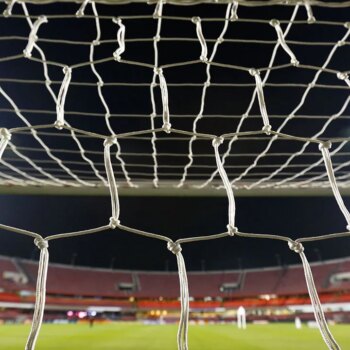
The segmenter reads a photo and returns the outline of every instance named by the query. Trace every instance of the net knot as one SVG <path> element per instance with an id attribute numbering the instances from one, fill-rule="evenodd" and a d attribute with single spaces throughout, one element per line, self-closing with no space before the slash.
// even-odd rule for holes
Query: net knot
<path id="1" fill-rule="evenodd" d="M 213 146 L 220 145 L 224 142 L 224 138 L 222 137 L 216 137 L 212 140 L 212 144 Z"/>
<path id="2" fill-rule="evenodd" d="M 87 4 L 91 1 L 89 0 L 84 0 L 80 7 L 76 13 L 76 17 L 79 18 L 83 17 L 85 15 L 85 11 Z"/>
<path id="3" fill-rule="evenodd" d="M 195 24 L 199 23 L 201 21 L 200 17 L 196 16 L 197 17 L 192 17 L 192 22 Z"/>
<path id="4" fill-rule="evenodd" d="M 45 249 L 49 248 L 48 247 L 48 243 L 47 240 L 46 240 L 41 237 L 37 237 L 36 239 L 35 237 L 34 243 L 40 250 Z"/>
<path id="5" fill-rule="evenodd" d="M 303 246 L 300 242 L 292 241 L 293 242 L 288 242 L 288 245 L 291 250 L 299 254 L 300 254 L 304 251 L 304 247 Z"/>
<path id="6" fill-rule="evenodd" d="M 308 25 L 309 24 L 312 24 L 316 22 L 316 18 L 312 15 L 313 16 L 309 16 L 307 20 Z"/>
<path id="7" fill-rule="evenodd" d="M 238 228 L 231 225 L 227 225 L 228 232 L 229 236 L 233 236 L 238 233 Z"/>
<path id="8" fill-rule="evenodd" d="M 2 139 L 9 140 L 11 139 L 11 134 L 7 128 L 0 128 L 0 135 Z"/>
<path id="9" fill-rule="evenodd" d="M 83 17 L 84 15 L 84 10 L 80 9 L 76 12 L 76 17 L 79 18 Z"/>
<path id="10" fill-rule="evenodd" d="M 271 20 L 270 20 L 269 24 L 274 27 L 278 26 L 280 23 L 277 19 L 273 19 Z"/>
<path id="11" fill-rule="evenodd" d="M 272 126 L 268 124 L 266 125 L 264 125 L 262 129 L 262 130 L 266 135 L 270 135 L 271 134 Z"/>
<path id="12" fill-rule="evenodd" d="M 110 219 L 109 224 L 110 228 L 115 229 L 119 224 L 120 226 L 120 220 L 118 220 L 118 219 L 114 217 L 110 217 Z"/>
<path id="13" fill-rule="evenodd" d="M 350 230 L 350 225 L 347 225 L 346 228 L 349 232 Z"/>
<path id="14" fill-rule="evenodd" d="M 176 255 L 182 251 L 182 249 L 179 243 L 175 242 L 171 242 L 173 241 L 167 243 L 167 249 L 172 252 L 172 253 Z"/>
<path id="15" fill-rule="evenodd" d="M 41 24 L 49 22 L 48 21 L 46 16 L 39 16 L 38 18 L 33 25 L 32 28 L 31 32 L 30 32 L 27 45 L 23 52 L 25 58 L 30 58 L 32 55 L 32 53 L 34 46 L 38 39 L 37 33 L 41 25 Z"/>
<path id="16" fill-rule="evenodd" d="M 163 73 L 163 72 L 162 68 L 157 67 L 156 66 L 153 70 L 155 74 L 159 75 Z"/>
<path id="17" fill-rule="evenodd" d="M 16 0 L 12 0 L 8 2 L 4 2 L 7 4 L 7 8 L 3 11 L 3 15 L 4 17 L 8 17 L 12 15 L 12 11 L 14 4 L 18 1 Z"/>
<path id="18" fill-rule="evenodd" d="M 155 12 L 154 10 L 153 17 L 155 19 L 160 19 L 162 17 L 163 5 L 164 3 L 165 5 L 165 0 L 159 0 L 156 5 Z"/>
<path id="19" fill-rule="evenodd" d="M 105 147 L 108 146 L 112 146 L 110 145 L 116 144 L 117 138 L 114 134 L 113 136 L 107 137 L 104 142 L 105 143 L 103 143 Z"/>
<path id="20" fill-rule="evenodd" d="M 252 76 L 260 75 L 260 74 L 259 70 L 255 69 L 256 68 L 252 68 L 250 69 L 249 70 L 249 74 Z"/>
<path id="21" fill-rule="evenodd" d="M 291 60 L 291 64 L 296 67 L 299 66 L 300 62 L 295 58 L 292 58 Z"/>
<path id="22" fill-rule="evenodd" d="M 319 144 L 319 150 L 322 151 L 322 149 L 330 149 L 332 145 L 330 141 L 325 141 L 327 142 L 323 142 Z"/>
<path id="23" fill-rule="evenodd" d="M 113 22 L 119 25 L 123 24 L 122 23 L 122 19 L 119 17 L 114 17 L 112 20 Z"/>
<path id="24" fill-rule="evenodd" d="M 171 123 L 167 122 L 166 122 L 162 125 L 162 128 L 166 133 L 170 133 L 171 131 L 171 125 L 172 127 Z"/>
<path id="25" fill-rule="evenodd" d="M 348 74 L 347 74 L 343 72 L 338 72 L 337 74 L 337 78 L 341 80 L 345 80 L 348 79 Z"/>
<path id="26" fill-rule="evenodd" d="M 55 121 L 54 126 L 56 129 L 61 130 L 62 130 L 64 126 L 64 122 L 60 120 L 56 120 L 58 121 Z"/>
<path id="27" fill-rule="evenodd" d="M 238 20 L 237 9 L 238 11 L 238 1 L 234 1 L 236 0 L 232 1 L 231 13 L 230 14 L 229 20 L 232 22 Z"/>
<path id="28" fill-rule="evenodd" d="M 72 68 L 68 66 L 64 66 L 62 70 L 64 74 L 71 73 L 72 72 Z"/>

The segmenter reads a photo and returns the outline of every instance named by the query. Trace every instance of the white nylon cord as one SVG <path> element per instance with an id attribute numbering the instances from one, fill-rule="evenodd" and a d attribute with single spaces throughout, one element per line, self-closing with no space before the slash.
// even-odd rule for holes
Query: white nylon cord
<path id="1" fill-rule="evenodd" d="M 119 223 L 120 207 L 117 187 L 111 161 L 110 151 L 110 147 L 114 144 L 116 144 L 116 137 L 112 137 L 105 140 L 104 145 L 104 159 L 107 176 L 108 181 L 111 200 L 112 211 L 112 215 L 110 219 L 110 224 L 112 228 L 116 228 Z"/>
<path id="2" fill-rule="evenodd" d="M 159 61 L 159 57 L 158 42 L 160 41 L 161 37 L 160 37 L 162 25 L 163 2 L 164 1 L 160 0 L 156 5 L 153 17 L 157 19 L 157 27 L 156 34 L 153 38 L 154 63 L 154 67 L 158 69 Z M 157 73 L 153 69 L 153 74 L 152 81 L 150 85 L 150 94 L 152 109 L 150 116 L 150 121 L 152 131 L 155 129 L 155 119 L 157 114 L 155 96 L 156 81 L 157 77 Z M 155 132 L 152 132 L 151 144 L 152 146 L 153 172 L 153 185 L 156 189 L 159 183 L 158 170 L 157 150 L 156 143 L 157 138 Z"/>
<path id="3" fill-rule="evenodd" d="M 307 14 L 307 21 L 310 25 L 311 24 L 317 21 L 316 20 L 316 19 L 313 14 L 312 8 L 308 0 L 304 0 L 304 4 Z"/>
<path id="4" fill-rule="evenodd" d="M 119 25 L 119 29 L 117 33 L 117 39 L 119 47 L 118 48 L 113 54 L 113 57 L 118 61 L 122 60 L 121 59 L 121 55 L 125 50 L 125 27 L 123 24 L 121 19 L 119 18 L 113 18 L 113 22 Z"/>
<path id="5" fill-rule="evenodd" d="M 32 160 L 19 152 L 14 145 L 10 143 L 10 146 L 13 152 L 17 154 L 21 158 L 28 162 L 32 167 L 45 176 L 49 178 L 54 181 L 53 185 L 56 186 L 67 185 L 74 186 L 74 184 L 60 179 L 43 170 L 42 168 L 37 166 Z M 45 80 L 45 86 L 48 91 L 54 100 L 55 104 L 57 104 L 57 98 L 55 94 L 50 85 L 52 83 L 48 73 L 48 66 L 46 60 L 45 54 L 38 45 L 34 41 L 34 46 L 39 53 L 43 61 L 43 67 Z M 74 131 L 72 129 L 71 134 L 73 139 L 78 146 L 82 157 L 85 161 L 89 163 L 95 174 L 102 182 L 106 184 L 105 179 L 101 176 L 91 160 L 85 155 L 85 151 L 82 146 Z M 23 12 L 26 16 L 27 21 L 32 31 L 34 26 L 30 17 L 25 3 L 22 3 Z M 66 126 L 70 126 L 67 122 Z"/>
<path id="6" fill-rule="evenodd" d="M 168 250 L 175 254 L 177 259 L 180 289 L 181 314 L 180 318 L 177 336 L 177 340 L 178 350 L 188 350 L 188 333 L 189 311 L 189 297 L 188 282 L 185 263 L 183 256 L 181 252 L 182 249 L 179 243 L 175 242 L 168 242 L 167 245 Z"/>
<path id="7" fill-rule="evenodd" d="M 201 46 L 201 51 L 200 60 L 204 62 L 206 62 L 208 59 L 207 54 L 208 56 L 208 51 L 207 46 L 202 30 L 201 22 L 201 18 L 199 17 L 194 17 L 193 16 L 192 21 L 196 26 L 196 33 Z"/>
<path id="8" fill-rule="evenodd" d="M 254 69 L 250 69 L 249 72 L 255 79 L 256 83 L 257 93 L 260 110 L 263 119 L 263 123 L 264 125 L 262 129 L 267 135 L 270 135 L 271 128 L 272 128 L 270 124 L 265 101 L 263 89 L 263 85 L 261 80 L 260 73 L 258 70 Z"/>
<path id="9" fill-rule="evenodd" d="M 57 103 L 57 99 L 55 94 L 51 87 L 52 82 L 49 77 L 48 70 L 48 65 L 45 54 L 41 48 L 37 45 L 36 40 L 34 43 L 34 48 L 38 51 L 42 61 L 42 64 L 44 72 L 45 82 L 45 86 L 55 102 L 56 103 Z M 32 31 L 34 25 L 30 16 L 25 2 L 22 2 L 21 4 L 24 13 L 28 24 Z"/>
<path id="10" fill-rule="evenodd" d="M 46 16 L 40 16 L 34 23 L 31 31 L 29 35 L 27 46 L 23 52 L 24 53 L 24 57 L 28 58 L 32 56 L 32 51 L 36 42 L 38 39 L 37 33 L 40 27 L 43 23 L 48 23 Z"/>
<path id="11" fill-rule="evenodd" d="M 117 137 L 123 138 L 130 137 L 137 137 L 141 135 L 150 134 L 154 135 L 163 130 L 152 127 L 148 130 L 131 131 L 120 135 L 115 135 L 109 123 L 109 119 L 112 115 L 109 110 L 107 104 L 102 95 L 103 80 L 97 73 L 94 65 L 101 62 L 93 58 L 94 47 L 100 43 L 101 31 L 99 23 L 99 18 L 95 6 L 95 2 L 91 2 L 96 23 L 97 39 L 91 42 L 90 61 L 75 65 L 71 68 L 77 68 L 90 65 L 94 73 L 98 80 L 97 84 L 99 95 L 106 112 L 105 114 L 106 122 L 112 136 L 95 134 L 84 130 L 75 129 L 64 123 L 64 115 L 62 118 L 63 124 L 57 126 L 71 131 L 71 135 L 78 145 L 81 154 L 84 160 L 93 165 L 88 158 L 84 158 L 84 151 L 75 135 L 99 138 L 106 138 L 104 153 L 105 166 L 110 190 L 112 206 L 112 216 L 109 225 L 103 226 L 99 228 L 75 232 L 59 234 L 48 237 L 45 239 L 55 239 L 99 232 L 111 228 L 116 228 L 151 238 L 160 239 L 169 242 L 168 247 L 177 257 L 179 272 L 181 299 L 181 316 L 178 339 L 179 349 L 187 349 L 188 305 L 188 292 L 187 279 L 185 265 L 181 252 L 181 248 L 179 244 L 198 241 L 223 238 L 233 233 L 231 230 L 234 223 L 235 207 L 233 193 L 232 189 L 228 181 L 228 176 L 223 166 L 224 162 L 220 157 L 218 149 L 223 139 L 219 136 L 214 139 L 213 143 L 217 165 L 217 172 L 219 172 L 228 196 L 229 202 L 229 232 L 208 236 L 192 237 L 181 239 L 175 242 L 164 236 L 154 234 L 120 225 L 119 220 L 119 205 L 117 187 L 113 171 L 110 155 L 110 147 L 113 143 L 117 145 L 117 158 L 119 159 L 122 153 L 119 146 Z M 222 43 L 224 34 L 227 28 L 227 22 L 237 20 L 237 11 L 238 1 L 233 1 L 227 9 L 229 11 L 224 20 L 225 25 L 221 35 L 215 40 L 214 38 L 209 42 L 215 42 L 213 52 L 207 64 L 207 81 L 204 83 L 201 104 L 201 109 L 200 113 L 197 117 L 192 132 L 180 130 L 171 129 L 168 101 L 168 94 L 166 82 L 159 77 L 163 105 L 163 129 L 176 133 L 192 137 L 192 141 L 198 138 L 212 139 L 216 135 L 202 134 L 196 132 L 196 122 L 203 117 L 206 91 L 211 83 L 211 79 L 209 70 L 211 65 L 220 65 L 220 63 L 212 61 L 219 43 Z M 327 324 L 322 319 L 323 315 L 317 295 L 310 268 L 303 252 L 302 246 L 286 237 L 270 235 L 249 234 L 236 232 L 237 236 L 244 237 L 260 238 L 285 240 L 289 242 L 292 249 L 300 254 L 303 264 L 310 297 L 313 301 L 313 305 L 315 309 L 315 316 L 318 322 L 323 338 L 330 349 L 338 349 L 337 345 L 332 337 L 328 332 Z M 36 37 L 39 27 L 38 20 L 32 25 L 30 17 L 25 9 L 25 16 L 31 28 L 31 33 L 29 37 L 27 46 L 28 58 L 43 64 L 46 86 L 51 94 L 54 94 L 50 86 L 51 82 L 48 76 L 47 69 L 48 65 L 52 64 L 62 67 L 60 63 L 47 61 L 41 50 L 36 43 Z M 289 140 L 294 140 L 306 142 L 317 142 L 324 145 L 322 138 L 315 140 L 319 137 L 303 138 L 291 135 L 283 134 L 278 129 L 277 132 L 271 129 L 265 104 L 263 90 L 265 80 L 261 81 L 260 77 L 255 76 L 256 84 L 256 90 L 258 94 L 259 104 L 264 123 L 264 127 L 263 131 L 273 135 L 272 141 L 278 137 Z M 310 66 L 301 68 L 309 68 L 318 71 L 317 76 L 311 83 L 297 108 L 302 106 L 309 91 L 316 86 L 316 80 L 321 72 L 335 74 L 349 86 L 348 72 L 338 72 L 326 67 L 337 48 L 345 44 L 345 40 L 348 34 L 346 36 L 334 46 L 323 67 Z M 15 128 L 16 130 L 9 130 L 10 133 L 5 135 L 10 135 L 17 132 L 31 132 L 38 141 L 40 140 L 36 132 L 37 129 L 45 129 L 49 126 L 41 125 L 32 125 L 20 114 L 26 110 L 21 111 L 1 88 L 0 92 L 11 105 L 14 111 L 22 120 L 27 125 L 23 128 Z M 337 168 L 333 168 L 329 154 L 326 157 L 325 163 L 334 194 L 341 209 L 345 209 L 346 213 L 343 212 L 349 225 L 349 215 L 340 196 L 334 173 Z M 120 55 L 125 49 L 125 33 L 120 26 L 117 36 L 118 38 L 119 48 L 115 51 L 120 53 L 116 55 L 123 64 L 133 64 L 150 68 L 162 69 L 158 64 L 158 52 L 154 54 L 156 56 L 154 66 L 140 62 L 125 61 L 120 59 Z M 31 232 L 0 225 L 3 229 L 35 237 L 43 255 L 43 250 L 47 248 L 45 240 L 40 236 Z M 73 173 L 68 168 L 64 167 L 61 161 L 51 155 L 49 147 L 43 147 L 48 155 L 70 175 L 78 182 L 71 184 L 78 186 L 89 186 L 88 182 L 82 181 Z M 47 181 L 29 175 L 9 163 L 3 162 L 12 170 L 25 177 L 30 180 L 25 184 L 36 184 Z M 159 33 L 162 16 L 163 1 L 159 0 L 156 6 L 154 17 L 159 19 L 158 24 L 157 35 L 154 39 L 154 46 L 160 39 Z M 197 23 L 197 36 L 202 48 L 201 59 L 207 58 L 207 48 L 201 25 Z M 239 130 L 235 133 L 221 135 L 225 138 L 234 138 L 245 137 L 249 135 L 259 135 L 262 133 L 257 131 L 239 132 Z M 39 306 L 36 309 L 33 323 L 37 332 L 40 327 L 42 316 L 39 311 L 43 312 L 42 299 Z M 312 241 L 316 240 L 348 236 L 350 232 L 307 238 L 303 239 Z M 281 45 L 286 52 L 292 57 L 284 45 L 288 46 L 284 39 L 287 34 L 283 34 L 281 30 L 276 29 L 279 38 L 277 46 Z M 61 92 L 65 84 L 63 80 L 58 100 L 61 104 L 63 113 L 65 96 L 70 82 L 65 86 L 66 90 Z M 303 1 L 308 12 L 308 23 L 314 21 L 310 5 L 307 1 Z M 1 137 L 0 144 L 0 156 L 1 156 L 8 142 L 5 137 Z M 274 67 L 272 58 L 271 64 L 267 67 L 261 68 L 261 72 L 266 71 L 265 79 Z M 33 48 L 37 49 L 42 59 L 30 58 Z M 127 181 L 130 186 L 131 180 L 126 172 L 124 163 L 121 159 L 121 165 Z M 84 15 L 84 10 L 89 1 L 84 0 L 80 8 L 82 15 Z M 248 71 L 247 67 L 235 67 L 227 65 L 221 65 L 225 68 L 237 68 L 241 70 Z M 8 6 L 9 14 L 11 14 L 12 7 L 16 2 L 16 0 L 12 0 Z M 38 283 L 43 280 L 43 275 L 44 271 L 39 271 L 38 278 Z M 189 157 L 191 166 L 194 155 L 190 147 Z M 295 17 L 294 14 L 288 25 L 286 32 L 287 33 L 289 27 L 293 22 Z M 37 290 L 41 293 L 44 287 L 38 284 Z M 41 171 L 33 162 L 29 162 L 36 170 Z M 58 178 L 52 177 L 57 180 L 59 186 L 64 182 Z M 288 120 L 293 118 L 296 110 L 286 119 Z M 154 106 L 153 113 L 155 119 L 157 116 Z M 241 120 L 243 121 L 248 116 L 248 112 Z M 174 66 L 185 63 L 189 62 L 181 62 L 172 66 Z M 153 155 L 157 153 L 154 145 Z M 157 85 L 154 80 L 152 89 Z M 3 136 L 2 131 L 7 129 L 0 129 L 1 136 Z M 350 140 L 345 138 L 342 142 L 347 142 Z M 164 115 L 166 108 L 169 115 Z M 267 150 L 262 153 L 262 156 L 266 155 Z M 71 185 L 70 181 L 64 184 Z M 99 177 L 102 182 L 104 177 Z M 263 107 L 261 101 L 261 96 L 263 101 Z M 333 115 L 330 120 L 335 119 Z M 344 208 L 339 203 L 340 200 Z M 95 173 L 98 173 L 95 167 Z M 349 29 L 348 25 L 344 26 Z M 22 154 L 21 158 L 25 159 Z M 25 7 L 25 3 L 21 5 Z M 285 166 L 289 166 L 288 162 Z M 331 177 L 334 181 L 333 185 Z"/>
<path id="12" fill-rule="evenodd" d="M 17 1 L 18 0 L 10 0 L 8 3 L 7 7 L 6 8 L 3 12 L 4 17 L 8 17 L 12 15 L 13 6 L 14 6 Z"/>
<path id="13" fill-rule="evenodd" d="M 319 145 L 319 148 L 322 154 L 328 177 L 334 196 L 340 209 L 344 216 L 347 223 L 347 228 L 350 232 L 350 214 L 345 205 L 338 188 L 335 176 L 329 151 L 330 146 L 331 148 L 331 144 L 332 143 L 328 142 L 327 143 L 323 143 Z"/>
<path id="14" fill-rule="evenodd" d="M 257 89 L 255 89 L 247 109 L 243 115 L 241 116 L 240 121 L 237 127 L 236 132 L 240 132 L 243 125 L 244 120 L 248 117 L 254 103 Z M 292 24 L 298 12 L 299 7 L 300 6 L 296 5 L 290 18 L 289 23 L 287 27 L 284 32 L 284 37 L 288 34 L 292 26 Z M 226 151 L 223 156 L 222 161 L 223 165 L 225 164 L 226 158 L 230 155 L 232 146 L 238 139 L 237 137 L 233 137 L 230 141 Z M 278 48 L 280 45 L 278 41 L 274 47 L 269 63 L 268 67 L 273 67 L 274 61 L 275 61 Z M 217 174 L 217 170 L 215 170 L 207 181 L 203 182 L 198 188 L 203 188 L 207 186 L 214 179 Z M 262 83 L 265 84 L 270 76 L 271 70 L 267 70 L 265 74 Z M 249 167 L 251 168 L 255 167 L 257 162 L 257 158 L 256 161 Z M 243 173 L 237 178 L 243 177 L 244 173 Z M 236 180 L 234 180 L 230 183 L 233 185 Z"/>
<path id="15" fill-rule="evenodd" d="M 238 10 L 238 5 L 239 7 L 238 1 L 233 0 L 232 3 L 231 11 L 229 19 L 231 21 L 235 21 L 239 19 L 237 12 Z"/>
<path id="16" fill-rule="evenodd" d="M 197 131 L 197 125 L 203 116 L 207 95 L 207 91 L 210 86 L 211 82 L 211 65 L 209 64 L 206 67 L 206 80 L 203 85 L 201 99 L 200 108 L 198 113 L 193 123 L 192 130 L 194 135 L 190 139 L 188 150 L 188 163 L 185 165 L 182 176 L 179 182 L 175 187 L 179 188 L 183 187 L 188 174 L 188 170 L 192 165 L 194 160 L 193 153 L 193 144 L 197 137 L 196 135 Z M 224 41 L 224 37 L 227 31 L 229 23 L 230 13 L 232 16 L 231 9 L 233 4 L 229 3 L 226 8 L 224 26 L 216 40 L 208 61 L 210 64 L 213 61 L 217 53 L 219 45 Z"/>
<path id="17" fill-rule="evenodd" d="M 5 128 L 1 128 L 0 131 L 0 159 L 1 159 L 6 148 L 8 144 L 11 139 L 11 133 Z"/>
<path id="18" fill-rule="evenodd" d="M 50 179 L 52 181 L 46 181 L 46 183 L 48 183 L 52 186 L 56 186 L 60 187 L 64 185 L 73 185 L 68 182 L 60 180 L 51 174 L 39 167 L 28 157 L 24 155 L 20 152 L 18 151 L 16 146 L 13 143 L 9 142 L 8 144 L 11 149 L 12 152 L 32 166 L 32 167 L 38 171 L 44 176 Z"/>
<path id="19" fill-rule="evenodd" d="M 299 62 L 294 54 L 289 47 L 285 40 L 283 31 L 282 30 L 280 26 L 280 22 L 276 19 L 274 19 L 270 21 L 270 25 L 274 27 L 276 31 L 278 37 L 278 41 L 287 54 L 289 55 L 291 60 L 290 61 L 292 65 L 297 66 L 299 65 Z"/>
<path id="20" fill-rule="evenodd" d="M 154 10 L 153 17 L 154 18 L 158 19 L 162 17 L 163 11 L 163 0 L 159 0 L 156 5 L 156 6 Z"/>
<path id="21" fill-rule="evenodd" d="M 71 79 L 72 74 L 72 70 L 70 67 L 66 66 L 63 69 L 64 77 L 58 94 L 56 108 L 57 115 L 57 119 L 55 123 L 55 127 L 60 130 L 64 127 L 65 123 L 64 116 L 64 110 L 65 102 L 69 86 Z"/>
<path id="22" fill-rule="evenodd" d="M 277 129 L 277 132 L 281 132 L 282 129 L 286 126 L 288 122 L 294 118 L 299 109 L 301 109 L 303 106 L 310 93 L 315 86 L 321 74 L 327 67 L 331 61 L 339 46 L 335 45 L 330 52 L 321 68 L 317 72 L 303 94 L 301 100 L 294 109 Z M 286 167 L 289 165 L 292 160 L 298 156 L 303 153 L 309 142 L 306 142 L 303 146 L 301 150 L 292 154 L 282 166 L 267 177 L 263 178 L 256 182 L 251 185 L 247 186 L 247 189 L 250 189 L 270 179 L 282 171 Z M 269 142 L 265 149 L 259 155 L 249 167 L 238 177 L 230 183 L 233 184 L 241 179 L 245 176 L 257 165 L 258 161 L 266 155 L 272 146 L 277 137 L 274 136 Z M 332 121 L 334 116 L 332 116 L 317 134 L 313 135 L 313 138 L 317 138 L 321 134 L 323 133 L 327 125 Z M 341 41 L 345 41 L 350 34 L 350 30 L 348 30 L 342 38 Z M 342 110 L 347 103 L 347 101 L 341 109 Z M 342 113 L 340 111 L 339 115 Z M 309 141 L 312 139 L 311 137 Z"/>
<path id="23" fill-rule="evenodd" d="M 350 88 L 350 82 L 348 74 L 341 72 L 340 71 L 337 75 L 338 79 L 343 80 Z"/>
<path id="24" fill-rule="evenodd" d="M 85 11 L 86 7 L 90 2 L 92 0 L 84 0 L 81 5 L 79 9 L 77 10 L 76 15 L 79 18 L 84 16 L 85 15 Z"/>
<path id="25" fill-rule="evenodd" d="M 223 138 L 217 138 L 212 140 L 212 144 L 214 148 L 215 154 L 216 164 L 221 178 L 227 194 L 229 206 L 228 204 L 228 215 L 229 221 L 228 228 L 229 234 L 233 236 L 237 231 L 235 224 L 235 215 L 236 209 L 233 191 L 232 187 L 229 180 L 226 172 L 224 168 L 220 157 L 218 147 L 224 142 Z"/>
<path id="26" fill-rule="evenodd" d="M 289 248 L 300 255 L 303 266 L 307 287 L 314 313 L 315 318 L 319 329 L 323 339 L 327 346 L 331 350 L 340 350 L 340 348 L 329 329 L 327 323 L 318 295 L 315 285 L 311 269 L 307 259 L 304 253 L 304 249 L 303 245 L 299 242 L 295 241 L 296 242 L 288 242 Z"/>
<path id="27" fill-rule="evenodd" d="M 166 82 L 165 78 L 163 74 L 163 70 L 160 68 L 155 68 L 155 72 L 158 76 L 160 85 L 161 93 L 163 108 L 163 125 L 162 127 L 166 133 L 170 133 L 171 131 L 170 115 L 169 110 L 168 91 Z"/>
<path id="28" fill-rule="evenodd" d="M 101 76 L 98 72 L 94 64 L 94 56 L 95 46 L 100 45 L 101 33 L 101 29 L 99 15 L 96 6 L 95 2 L 92 2 L 91 4 L 94 16 L 95 16 L 96 34 L 96 38 L 92 42 L 90 46 L 90 53 L 89 57 L 90 61 L 90 66 L 93 73 L 98 80 L 97 85 L 97 89 L 99 98 L 104 108 L 105 112 L 104 116 L 105 118 L 106 125 L 111 135 L 114 135 L 115 133 L 110 123 L 111 112 L 109 107 L 107 103 L 102 90 L 104 85 L 104 82 Z M 118 140 L 116 140 L 117 152 L 116 157 L 120 163 L 121 167 L 127 183 L 131 187 L 138 187 L 133 184 L 130 178 L 124 161 L 120 154 L 121 150 Z"/>
<path id="29" fill-rule="evenodd" d="M 40 257 L 39 261 L 37 281 L 36 290 L 36 298 L 33 317 L 30 333 L 28 337 L 26 345 L 24 350 L 34 350 L 36 344 L 37 338 L 39 334 L 42 323 L 44 312 L 45 303 L 46 297 L 46 287 L 48 264 L 49 260 L 48 243 L 46 240 L 41 237 L 39 238 L 35 238 L 34 242 L 36 246 L 40 249 Z"/>

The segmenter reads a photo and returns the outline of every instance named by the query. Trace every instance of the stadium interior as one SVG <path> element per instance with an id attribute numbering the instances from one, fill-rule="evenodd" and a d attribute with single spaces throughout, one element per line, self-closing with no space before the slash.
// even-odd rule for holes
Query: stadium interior
<path id="1" fill-rule="evenodd" d="M 92 317 L 101 322 L 138 320 L 142 321 L 171 323 L 178 321 L 180 304 L 178 298 L 179 283 L 177 272 L 141 271 L 132 271 L 82 267 L 59 264 L 51 264 L 49 268 L 45 320 L 53 322 L 86 322 Z M 190 292 L 190 320 L 194 322 L 235 322 L 238 307 L 242 306 L 247 309 L 247 321 L 284 322 L 293 322 L 296 316 L 305 321 L 310 321 L 314 318 L 303 275 L 302 265 L 289 265 L 291 266 L 237 270 L 188 272 Z M 38 263 L 30 260 L 0 256 L 1 289 L 0 300 L 1 309 L 0 318 L 3 322 L 30 321 L 33 309 Z M 326 309 L 328 320 L 340 323 L 350 323 L 350 257 L 311 264 L 320 299 Z"/>
<path id="2" fill-rule="evenodd" d="M 350 348 L 350 158 L 350 92 L 350 2 L 345 0 L 95 0 L 0 0 L 0 349 L 53 350 L 172 350 L 229 350 L 309 350 Z"/>

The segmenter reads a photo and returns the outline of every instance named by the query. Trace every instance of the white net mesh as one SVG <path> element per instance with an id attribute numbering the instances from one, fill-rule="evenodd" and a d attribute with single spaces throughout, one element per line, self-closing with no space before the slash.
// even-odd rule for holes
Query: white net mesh
<path id="1" fill-rule="evenodd" d="M 3 6 L 0 42 L 1 49 L 0 104 L 2 115 L 0 185 L 22 187 L 109 188 L 113 212 L 109 224 L 98 228 L 46 237 L 17 228 L 0 225 L 2 229 L 32 236 L 41 252 L 33 323 L 26 349 L 34 349 L 43 316 L 48 258 L 48 241 L 116 228 L 167 242 L 168 249 L 176 255 L 179 269 L 181 302 L 181 316 L 178 337 L 178 349 L 187 349 L 189 298 L 185 265 L 180 245 L 189 242 L 235 236 L 283 240 L 301 257 L 311 301 L 322 336 L 329 349 L 339 349 L 327 326 L 301 242 L 347 236 L 347 232 L 294 240 L 279 235 L 243 233 L 235 227 L 234 189 L 275 188 L 315 188 L 330 187 L 349 227 L 350 216 L 337 187 L 349 187 L 349 177 L 347 111 L 350 100 L 347 60 L 350 30 L 346 17 L 350 4 L 346 2 L 325 2 L 235 1 L 196 6 L 181 7 L 163 3 L 112 6 L 86 0 L 78 6 L 70 3 L 35 5 L 13 0 Z M 192 188 L 203 191 L 208 188 L 224 188 L 228 198 L 228 226 L 225 232 L 209 236 L 180 239 L 174 243 L 170 238 L 124 226 L 119 221 L 120 210 L 117 187 Z"/>
<path id="2" fill-rule="evenodd" d="M 319 188 L 329 186 L 320 154 L 313 140 L 331 140 L 334 144 L 332 151 L 339 187 L 349 187 L 348 168 L 347 130 L 348 84 L 346 61 L 349 31 L 343 7 L 329 10 L 330 3 L 321 3 L 314 7 L 318 17 L 316 22 L 310 4 L 255 7 L 252 1 L 248 7 L 236 3 L 186 7 L 154 5 L 107 6 L 84 2 L 76 14 L 76 6 L 69 4 L 37 6 L 18 4 L 12 0 L 5 10 L 0 40 L 2 69 L 0 97 L 3 127 L 11 129 L 13 137 L 1 164 L 0 184 L 24 186 L 58 186 L 87 188 L 107 186 L 100 146 L 93 138 L 118 135 L 115 169 L 120 187 L 198 188 L 205 190 L 221 185 L 208 138 L 225 134 L 226 142 L 223 149 L 223 159 L 231 184 L 236 188 Z M 171 126 L 179 131 L 166 135 L 160 130 L 163 124 L 162 117 L 168 124 L 170 115 Z M 261 134 L 262 125 L 272 125 L 272 134 Z M 59 133 L 52 127 L 57 118 L 57 127 L 61 122 L 64 129 Z"/>

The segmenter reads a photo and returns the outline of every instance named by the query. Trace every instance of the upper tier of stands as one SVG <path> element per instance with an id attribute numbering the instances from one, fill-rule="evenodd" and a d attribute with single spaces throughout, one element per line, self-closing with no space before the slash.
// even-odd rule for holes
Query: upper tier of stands
<path id="1" fill-rule="evenodd" d="M 179 285 L 177 272 L 155 272 L 101 269 L 54 264 L 50 264 L 48 275 L 47 290 L 48 295 L 93 297 L 97 298 L 127 298 L 131 296 L 138 298 L 156 298 L 173 299 L 178 298 L 179 290 Z M 256 269 L 221 271 L 188 272 L 190 296 L 196 299 L 208 297 L 254 297 L 264 294 L 284 296 L 308 294 L 301 264 L 290 266 Z M 0 256 L 0 288 L 1 292 L 34 291 L 38 266 L 37 262 Z M 317 288 L 321 293 L 350 290 L 350 258 L 311 264 Z M 334 276 L 345 275 L 343 279 L 334 283 Z"/>

